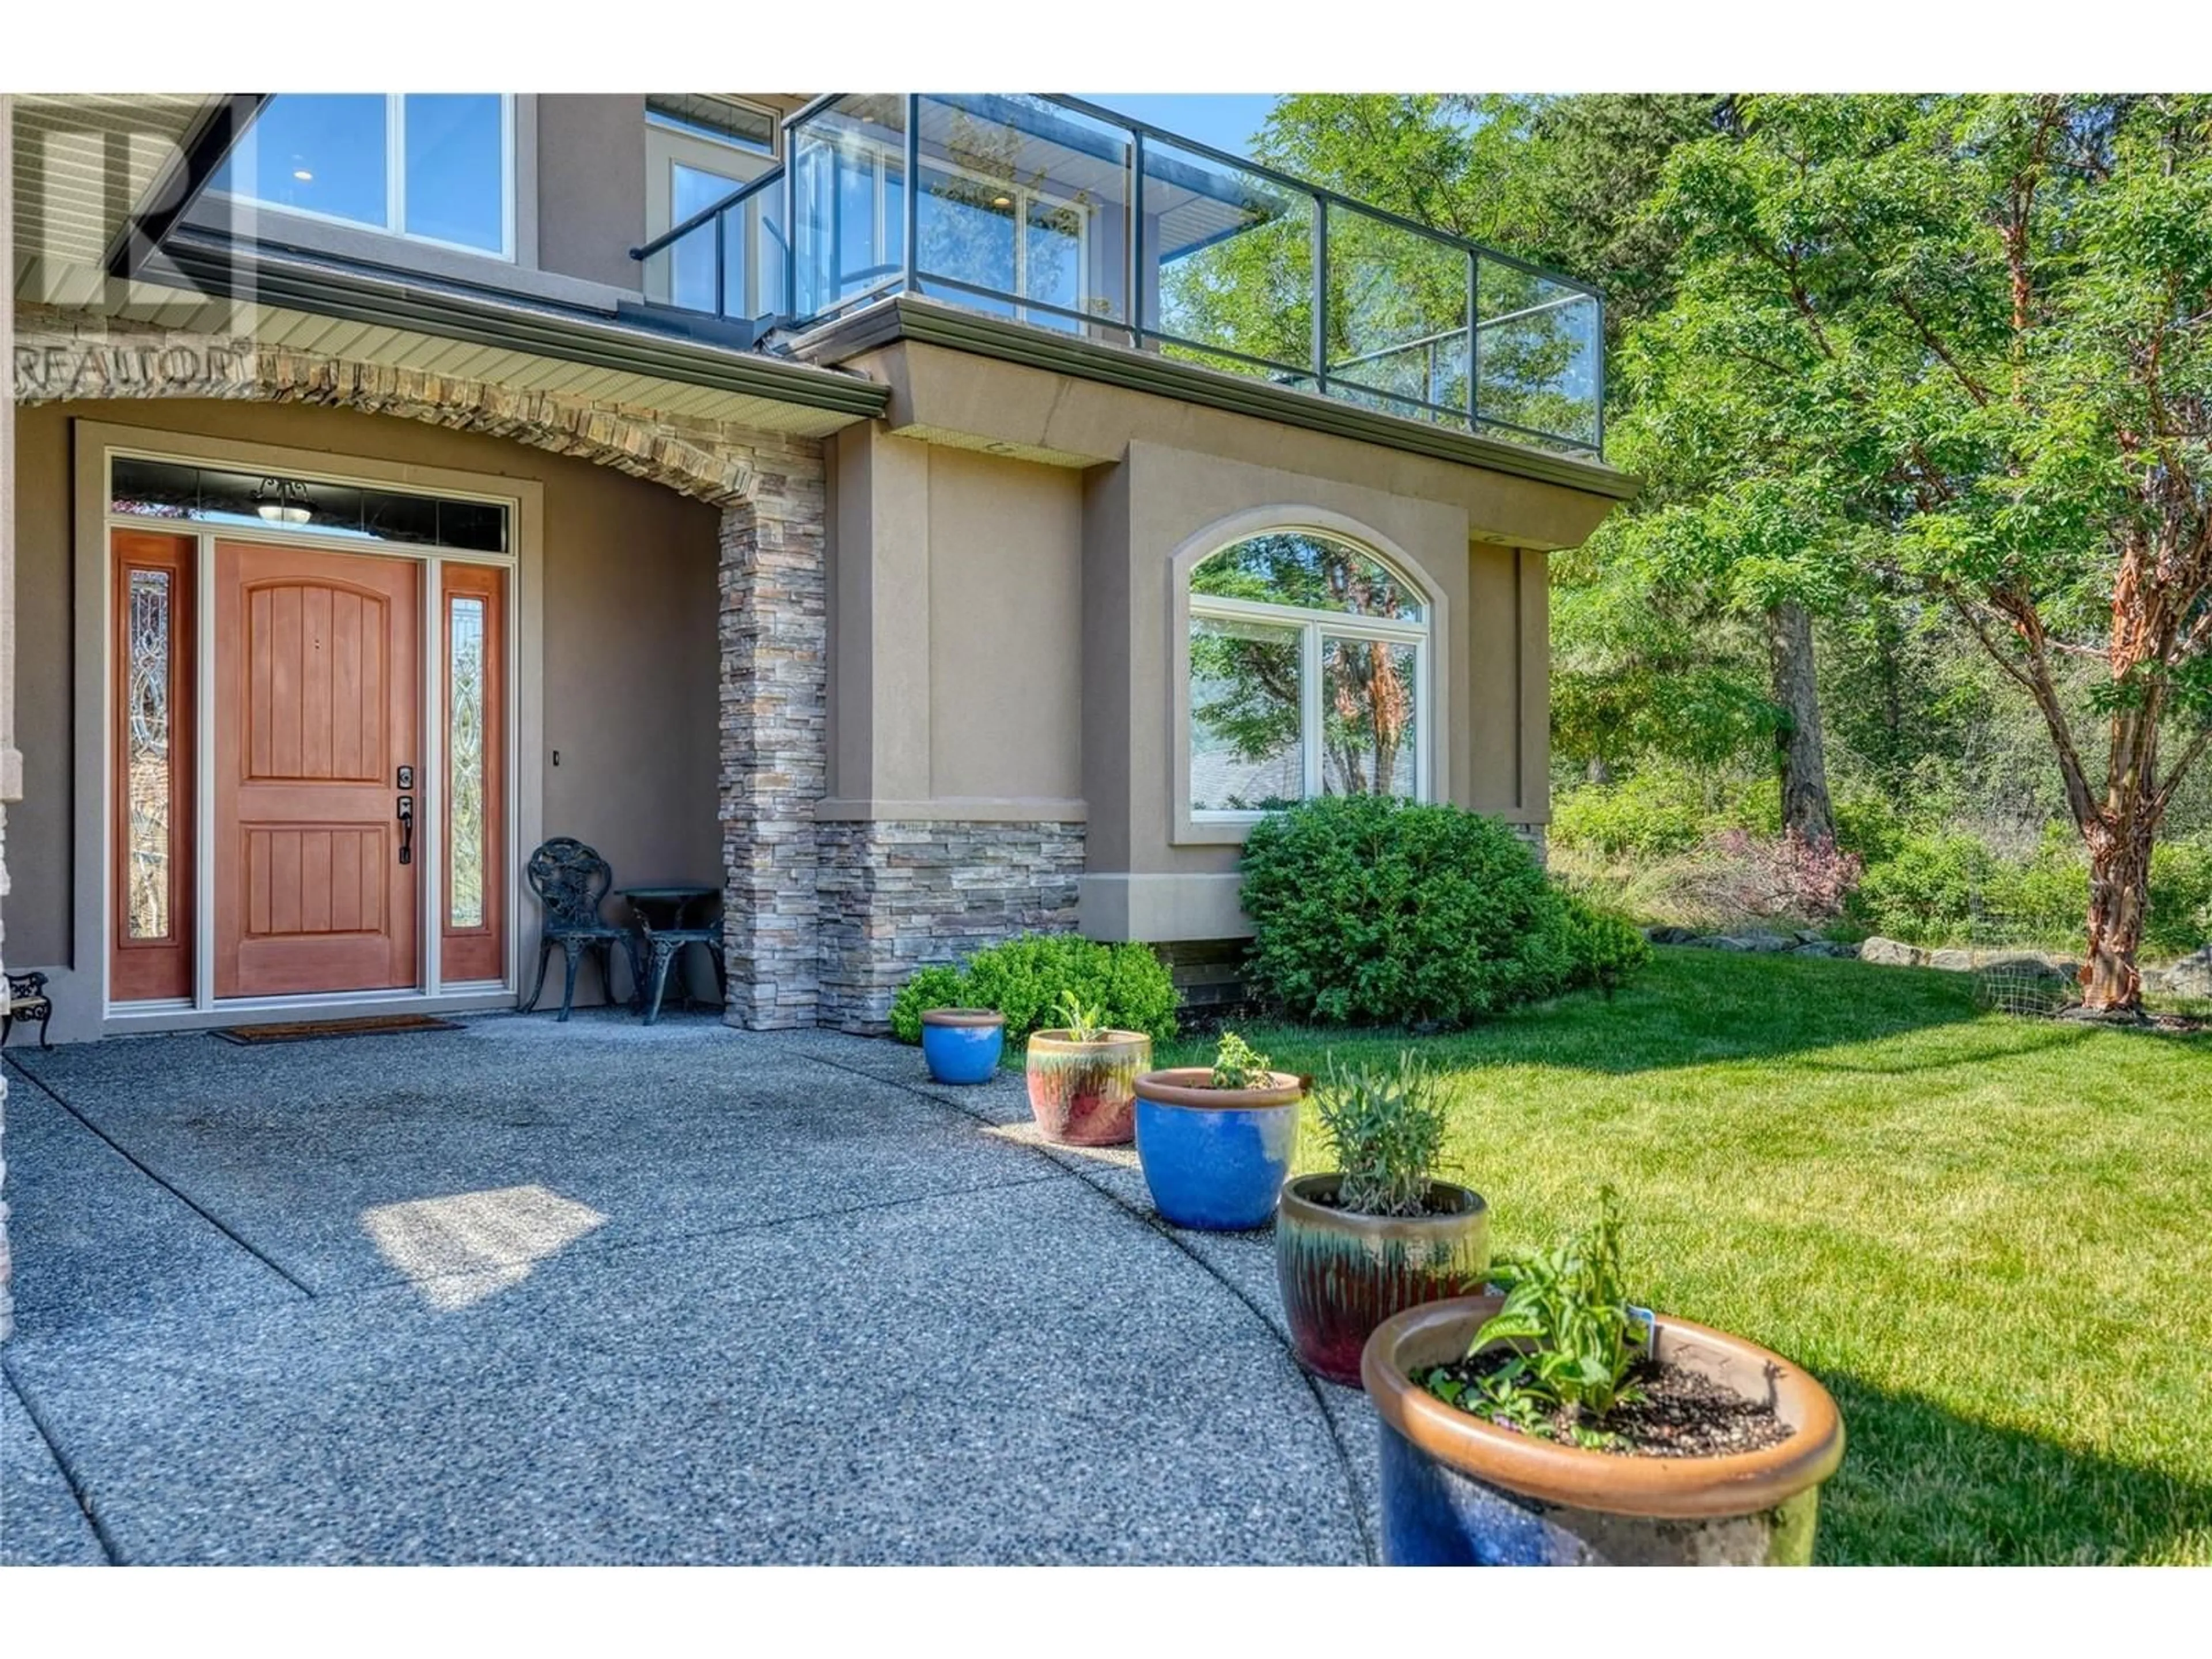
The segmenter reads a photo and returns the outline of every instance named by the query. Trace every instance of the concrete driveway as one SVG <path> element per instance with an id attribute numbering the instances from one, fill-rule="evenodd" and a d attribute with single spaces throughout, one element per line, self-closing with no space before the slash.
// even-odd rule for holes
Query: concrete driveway
<path id="1" fill-rule="evenodd" d="M 1287 1357 L 1267 1235 L 1182 1234 L 1157 1222 L 1131 1154 L 1044 1149 L 1031 1132 L 1018 1079 L 966 1091 L 927 1085 L 917 1050 L 824 1033 L 742 1035 L 701 1016 L 646 1027 L 603 1011 L 572 1021 L 496 1015 L 447 1031 L 240 1048 L 209 1036 L 118 1040 L 45 1054 L 9 1048 L 6 1133 L 18 1316 L 0 1392 L 0 1559 L 14 1562 L 1357 1562 L 1371 1558 L 1374 1423 L 1363 1396 L 1309 1380 Z"/>

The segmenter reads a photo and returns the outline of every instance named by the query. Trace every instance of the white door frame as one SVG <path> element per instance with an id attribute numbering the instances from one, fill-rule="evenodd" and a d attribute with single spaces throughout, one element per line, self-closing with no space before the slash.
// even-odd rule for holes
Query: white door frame
<path id="1" fill-rule="evenodd" d="M 99 1030 L 61 1036 L 189 1029 L 235 1023 L 246 1015 L 299 1018 L 377 1012 L 458 1011 L 514 1006 L 519 999 L 525 921 L 523 859 L 542 836 L 542 485 L 530 481 L 82 421 L 76 424 L 76 864 L 74 975 L 89 983 Z M 413 988 L 220 1000 L 214 998 L 214 544 L 219 540 L 412 559 L 422 568 L 421 749 L 417 763 L 418 979 Z M 118 528 L 190 537 L 196 542 L 195 924 L 193 997 L 159 1002 L 113 1003 L 108 993 L 112 905 L 112 765 L 111 532 Z M 442 978 L 446 640 L 441 573 L 450 562 L 498 568 L 506 571 L 506 944 L 501 979 L 447 985 Z M 324 538 L 286 526 L 223 526 L 111 514 L 110 459 L 115 455 L 215 465 L 327 483 L 494 501 L 509 511 L 509 550 L 497 556 L 361 538 Z"/>

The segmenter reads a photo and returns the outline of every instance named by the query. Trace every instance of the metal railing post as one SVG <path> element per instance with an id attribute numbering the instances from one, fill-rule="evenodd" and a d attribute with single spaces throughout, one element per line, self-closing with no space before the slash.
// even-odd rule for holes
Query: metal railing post
<path id="1" fill-rule="evenodd" d="M 1131 187 L 1126 209 L 1127 217 L 1125 239 L 1127 249 L 1128 289 L 1126 301 L 1132 349 L 1142 349 L 1145 322 L 1143 238 L 1146 136 L 1143 128 L 1132 129 L 1133 138 Z"/>
<path id="2" fill-rule="evenodd" d="M 726 253 L 726 211 L 715 216 L 710 223 L 714 240 L 714 314 L 719 318 L 727 317 Z"/>
<path id="3" fill-rule="evenodd" d="M 916 286 L 920 181 L 919 153 L 920 94 L 908 94 L 903 155 L 905 173 L 903 195 L 902 266 L 902 293 L 914 293 Z"/>
<path id="4" fill-rule="evenodd" d="M 1327 392 L 1328 276 L 1328 198 L 1310 195 L 1313 213 L 1311 258 L 1313 265 L 1311 337 L 1312 366 L 1317 392 Z"/>
<path id="5" fill-rule="evenodd" d="M 1468 266 L 1467 308 L 1468 345 L 1467 361 L 1468 366 L 1467 407 L 1469 432 L 1480 432 L 1479 385 L 1480 256 L 1470 250 L 1468 256 Z"/>
<path id="6" fill-rule="evenodd" d="M 796 252 L 799 243 L 796 208 L 796 120 L 787 120 L 784 125 L 783 186 L 783 258 L 784 274 L 782 306 L 793 319 L 799 315 L 799 296 L 796 285 L 797 273 Z"/>
<path id="7" fill-rule="evenodd" d="M 1602 296 L 1594 295 L 1592 298 L 1595 311 L 1595 330 L 1594 346 L 1596 356 L 1595 388 L 1596 396 L 1595 428 L 1595 452 L 1601 459 L 1604 453 L 1607 359 L 1605 342 L 1605 307 Z"/>

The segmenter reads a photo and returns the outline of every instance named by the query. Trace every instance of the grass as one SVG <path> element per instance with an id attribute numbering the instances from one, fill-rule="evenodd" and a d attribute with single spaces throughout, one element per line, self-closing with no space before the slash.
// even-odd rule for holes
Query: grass
<path id="1" fill-rule="evenodd" d="M 1591 1214 L 1601 1183 L 1614 1181 L 1627 1200 L 1630 1272 L 1656 1306 L 1748 1336 L 1808 1366 L 1837 1397 L 1850 1436 L 1845 1462 L 1824 1493 L 1819 1558 L 1831 1562 L 2212 1564 L 2212 1038 L 2120 1032 L 1976 1012 L 1967 975 L 1823 961 L 1662 950 L 1649 971 L 1613 1000 L 1580 994 L 1449 1037 L 1244 1027 L 1279 1066 L 1312 1072 L 1328 1054 L 1386 1060 L 1409 1042 L 1449 1074 L 1455 1099 L 1449 1170 L 1487 1195 L 1498 1247 L 1543 1242 Z M 1164 1045 L 1159 1064 L 1202 1062 L 1207 1043 Z M 1310 1108 L 1298 1164 L 1323 1167 Z"/>

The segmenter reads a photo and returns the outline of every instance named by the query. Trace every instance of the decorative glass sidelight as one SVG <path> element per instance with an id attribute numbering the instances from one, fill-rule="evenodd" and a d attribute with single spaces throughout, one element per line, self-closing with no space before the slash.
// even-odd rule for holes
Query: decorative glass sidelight
<path id="1" fill-rule="evenodd" d="M 172 932 L 172 746 L 173 720 L 172 700 L 172 573 L 165 569 L 132 569 L 128 572 L 127 665 L 125 721 L 127 829 L 127 937 L 134 939 L 166 940 Z"/>
<path id="2" fill-rule="evenodd" d="M 448 926 L 458 928 L 482 927 L 485 921 L 486 803 L 485 799 L 485 600 L 479 596 L 454 596 L 448 605 L 448 729 L 447 736 L 449 814 Z"/>

